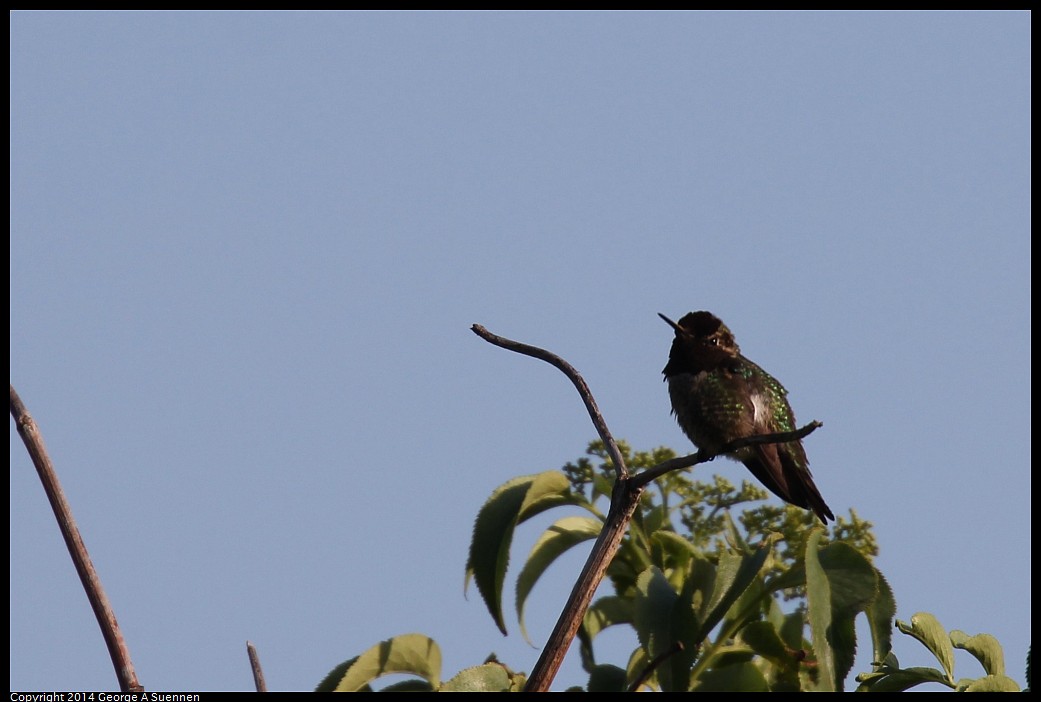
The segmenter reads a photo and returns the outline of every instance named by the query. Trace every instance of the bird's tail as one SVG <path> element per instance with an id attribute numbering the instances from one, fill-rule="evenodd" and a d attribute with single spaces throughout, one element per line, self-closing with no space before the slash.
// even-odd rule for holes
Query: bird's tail
<path id="1" fill-rule="evenodd" d="M 792 455 L 788 445 L 766 444 L 758 447 L 754 453 L 743 461 L 746 466 L 761 483 L 777 496 L 789 503 L 813 511 L 824 524 L 835 518 L 813 481 L 809 468 L 804 461 L 799 461 Z"/>

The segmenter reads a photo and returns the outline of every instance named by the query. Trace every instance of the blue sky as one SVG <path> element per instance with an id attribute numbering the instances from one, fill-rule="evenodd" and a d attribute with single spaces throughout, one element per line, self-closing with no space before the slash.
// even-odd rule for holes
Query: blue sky
<path id="1" fill-rule="evenodd" d="M 929 610 L 949 629 L 993 633 L 1004 645 L 1008 672 L 1021 683 L 1030 629 L 1030 15 L 1022 13 L 17 13 L 11 14 L 11 381 L 38 421 L 147 689 L 250 690 L 245 640 L 256 643 L 272 690 L 310 689 L 336 664 L 389 636 L 418 630 L 441 643 L 448 675 L 494 652 L 515 669 L 530 670 L 538 654 L 516 632 L 503 639 L 474 592 L 462 597 L 463 572 L 473 516 L 493 488 L 515 475 L 553 469 L 579 456 L 595 434 L 573 389 L 556 369 L 490 346 L 470 333 L 471 324 L 558 352 L 584 373 L 614 434 L 639 447 L 691 448 L 673 420 L 661 375 L 672 334 L 656 315 L 711 309 L 732 328 L 745 353 L 784 382 L 799 420 L 825 422 L 805 443 L 818 486 L 837 515 L 852 508 L 874 523 L 901 620 Z M 106 651 L 33 469 L 11 424 L 11 689 L 109 689 L 116 685 Z M 528 602 L 528 631 L 537 642 L 547 636 L 583 555 L 559 562 Z M 898 633 L 895 650 L 904 665 L 932 665 L 922 647 Z M 609 631 L 603 657 L 621 664 L 634 641 Z M 746 478 L 740 464 L 718 461 L 697 470 Z M 555 687 L 584 681 L 573 654 Z M 979 676 L 974 660 L 958 654 L 956 676 Z M 516 563 L 539 533 L 532 524 L 520 534 Z"/>

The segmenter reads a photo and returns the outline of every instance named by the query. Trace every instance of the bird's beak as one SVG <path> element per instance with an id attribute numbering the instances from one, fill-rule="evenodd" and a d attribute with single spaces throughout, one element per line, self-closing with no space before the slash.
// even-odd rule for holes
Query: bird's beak
<path id="1" fill-rule="evenodd" d="M 657 314 L 675 330 L 677 334 L 687 335 L 687 331 L 681 327 L 676 323 L 664 315 L 660 313 Z"/>

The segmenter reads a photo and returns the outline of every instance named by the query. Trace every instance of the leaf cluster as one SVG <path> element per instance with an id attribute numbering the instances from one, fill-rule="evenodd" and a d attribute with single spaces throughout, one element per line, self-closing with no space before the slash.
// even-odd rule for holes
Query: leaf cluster
<path id="1" fill-rule="evenodd" d="M 612 591 L 591 602 L 577 636 L 582 664 L 588 675 L 587 691 L 659 690 L 664 691 L 841 691 L 853 667 L 857 643 L 854 619 L 865 614 L 873 652 L 873 671 L 856 677 L 860 690 L 903 690 L 928 681 L 959 690 L 1019 689 L 1004 673 L 1001 648 L 990 635 L 947 634 L 929 614 L 917 613 L 909 624 L 895 623 L 898 630 L 917 639 L 936 656 L 941 668 L 900 668 L 891 646 L 896 603 L 888 583 L 872 562 L 879 550 L 870 524 L 852 511 L 827 529 L 807 510 L 765 504 L 765 491 L 745 481 L 739 489 L 717 475 L 709 481 L 694 480 L 687 471 L 663 474 L 645 490 L 607 574 Z M 602 443 L 592 442 L 585 455 L 557 470 L 514 478 L 495 489 L 476 517 L 466 573 L 466 585 L 473 581 L 498 628 L 507 633 L 502 603 L 515 528 L 550 509 L 568 509 L 542 532 L 520 567 L 515 586 L 516 617 L 525 639 L 524 608 L 538 580 L 563 553 L 599 535 L 612 492 L 614 472 Z M 525 677 L 492 659 L 441 682 L 439 648 L 424 635 L 408 634 L 385 641 L 334 669 L 318 689 L 365 690 L 374 678 L 390 673 L 410 673 L 421 678 L 394 684 L 386 689 L 505 691 L 523 689 Z M 614 625 L 632 628 L 639 643 L 625 661 L 603 662 L 596 657 L 596 637 Z M 636 472 L 676 457 L 667 447 L 638 453 L 619 441 L 625 463 Z M 979 660 L 987 674 L 983 678 L 956 680 L 953 675 L 952 648 L 964 648 Z"/>

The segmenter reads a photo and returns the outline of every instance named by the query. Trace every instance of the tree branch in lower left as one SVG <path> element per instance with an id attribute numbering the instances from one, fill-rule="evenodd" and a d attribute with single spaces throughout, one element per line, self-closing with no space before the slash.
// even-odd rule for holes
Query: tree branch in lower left
<path id="1" fill-rule="evenodd" d="M 138 680 L 124 639 L 109 601 L 105 593 L 74 519 L 36 423 L 11 384 L 10 391 L 10 412 L 16 423 L 17 429 L 36 468 L 66 544 L 101 629 L 113 663 L 121 692 L 140 692 L 144 689 Z"/>

